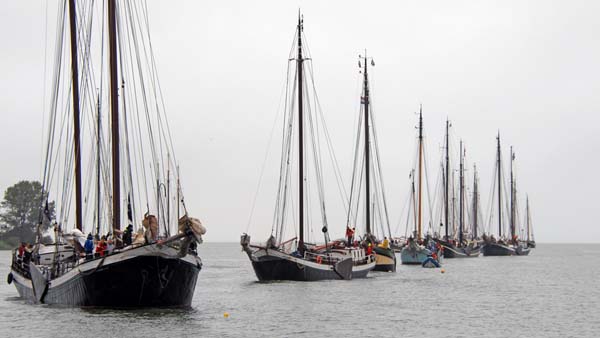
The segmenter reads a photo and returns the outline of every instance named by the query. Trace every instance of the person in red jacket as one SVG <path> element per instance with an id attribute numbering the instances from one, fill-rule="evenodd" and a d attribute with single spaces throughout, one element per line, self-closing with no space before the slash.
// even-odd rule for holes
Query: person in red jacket
<path id="1" fill-rule="evenodd" d="M 372 255 L 372 245 L 369 241 L 367 248 L 366 254 L 369 256 Z"/>
<path id="2" fill-rule="evenodd" d="M 96 247 L 96 253 L 99 257 L 103 257 L 105 254 L 107 248 L 106 237 L 107 236 L 102 236 L 101 240 L 98 243 Z"/>
<path id="3" fill-rule="evenodd" d="M 348 240 L 347 245 L 349 248 L 352 244 L 354 235 L 354 230 L 348 226 L 347 225 L 346 234 L 347 240 Z"/>

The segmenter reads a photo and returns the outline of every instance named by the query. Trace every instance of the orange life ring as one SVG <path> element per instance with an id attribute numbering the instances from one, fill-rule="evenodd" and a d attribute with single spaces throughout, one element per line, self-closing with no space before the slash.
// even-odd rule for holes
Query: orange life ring
<path id="1" fill-rule="evenodd" d="M 319 264 L 323 263 L 322 262 L 322 256 L 317 256 L 316 258 L 316 262 Z"/>

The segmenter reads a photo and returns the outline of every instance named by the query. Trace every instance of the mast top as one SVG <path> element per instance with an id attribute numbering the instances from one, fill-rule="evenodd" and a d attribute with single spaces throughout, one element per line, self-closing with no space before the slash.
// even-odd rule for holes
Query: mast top
<path id="1" fill-rule="evenodd" d="M 423 137 L 422 133 L 423 127 L 422 108 L 422 103 L 420 103 L 419 118 L 419 138 L 421 141 Z"/>

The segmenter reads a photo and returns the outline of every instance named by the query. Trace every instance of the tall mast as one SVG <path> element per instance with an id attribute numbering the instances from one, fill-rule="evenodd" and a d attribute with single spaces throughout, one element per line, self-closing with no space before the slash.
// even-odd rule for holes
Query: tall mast
<path id="1" fill-rule="evenodd" d="M 96 148 L 97 152 L 96 157 L 96 176 L 97 202 L 96 209 L 97 215 L 96 214 L 97 221 L 97 234 L 100 234 L 101 216 L 101 132 L 101 116 L 100 95 L 98 95 L 97 110 L 97 129 Z"/>
<path id="2" fill-rule="evenodd" d="M 411 174 L 411 176 L 412 182 L 411 180 L 412 191 L 411 196 L 412 200 L 413 212 L 413 217 L 414 229 L 413 233 L 414 235 L 417 231 L 417 214 L 416 210 L 417 206 L 415 200 L 415 191 L 414 172 L 414 168 Z"/>
<path id="3" fill-rule="evenodd" d="M 473 199 L 473 207 L 472 205 L 473 213 L 473 239 L 476 239 L 478 235 L 477 233 L 478 223 L 478 191 L 477 176 L 477 172 L 476 165 L 474 165 L 474 178 Z"/>
<path id="4" fill-rule="evenodd" d="M 422 113 L 422 105 L 420 106 L 419 121 L 419 158 L 418 169 L 419 171 L 418 176 L 419 180 L 418 185 L 418 240 L 421 240 L 422 236 L 422 169 L 423 147 L 423 137 L 422 132 L 423 128 Z"/>
<path id="5" fill-rule="evenodd" d="M 530 238 L 530 214 L 528 197 L 527 195 L 526 200 L 526 217 L 527 235 L 527 241 L 529 244 Z"/>
<path id="6" fill-rule="evenodd" d="M 74 148 L 75 164 L 74 166 L 75 172 L 76 218 L 76 227 L 78 230 L 82 230 L 82 199 L 81 176 L 81 159 L 80 136 L 80 114 L 79 91 L 78 68 L 77 42 L 76 9 L 75 0 L 69 0 L 70 35 L 71 55 L 72 87 L 73 91 L 72 95 L 73 101 L 74 140 Z"/>
<path id="7" fill-rule="evenodd" d="M 304 169 L 303 131 L 303 66 L 302 43 L 303 20 L 301 15 L 299 14 L 297 27 L 298 35 L 298 53 L 296 61 L 297 62 L 298 84 L 298 113 L 299 155 L 299 214 L 299 247 L 301 251 L 304 246 Z"/>
<path id="8" fill-rule="evenodd" d="M 364 106 L 364 133 L 365 141 L 364 145 L 365 159 L 365 206 L 366 228 L 367 235 L 371 235 L 370 200 L 370 168 L 369 125 L 369 96 L 368 73 L 368 68 L 367 55 L 365 50 L 364 63 L 364 67 L 363 76 L 364 74 L 363 89 L 364 95 L 362 99 Z"/>
<path id="9" fill-rule="evenodd" d="M 121 214 L 120 207 L 120 162 L 119 149 L 120 145 L 119 140 L 119 122 L 118 99 L 118 85 L 119 87 L 117 72 L 118 72 L 117 57 L 116 7 L 116 0 L 108 0 L 108 22 L 109 44 L 109 58 L 110 80 L 111 126 L 112 148 L 112 179 L 113 183 L 112 192 L 112 202 L 113 208 L 112 212 L 113 218 L 113 229 L 120 230 L 120 218 Z"/>
<path id="10" fill-rule="evenodd" d="M 497 171 L 498 193 L 498 234 L 500 239 L 502 236 L 502 214 L 501 203 L 502 205 L 501 198 L 501 156 L 500 139 L 500 135 L 498 132 L 497 141 Z"/>
<path id="11" fill-rule="evenodd" d="M 510 195 L 510 218 L 511 236 L 511 240 L 513 240 L 515 236 L 515 207 L 514 203 L 515 193 L 515 187 L 514 182 L 513 167 L 514 155 L 512 145 L 510 148 L 510 190 L 511 188 Z"/>
<path id="12" fill-rule="evenodd" d="M 449 236 L 448 232 L 449 214 L 449 171 L 450 173 L 449 164 L 449 122 L 447 118 L 446 125 L 446 166 L 445 170 L 446 174 L 445 187 L 445 240 L 448 240 Z"/>
<path id="13" fill-rule="evenodd" d="M 463 150 L 462 139 L 460 142 L 460 166 L 459 171 L 460 169 L 459 186 L 459 245 L 462 245 L 463 239 L 463 233 L 464 213 L 463 209 L 464 203 L 464 186 L 463 165 L 464 161 L 463 156 Z"/>

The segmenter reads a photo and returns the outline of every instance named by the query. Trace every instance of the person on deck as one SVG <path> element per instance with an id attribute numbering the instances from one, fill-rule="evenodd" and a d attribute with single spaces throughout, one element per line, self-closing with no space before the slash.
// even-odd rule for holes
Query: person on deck
<path id="1" fill-rule="evenodd" d="M 114 249 L 114 240 L 112 238 L 108 238 L 106 242 L 106 253 L 109 255 L 113 253 Z"/>
<path id="2" fill-rule="evenodd" d="M 353 229 L 348 226 L 347 225 L 346 234 L 348 247 L 352 245 L 352 240 L 354 236 L 354 232 Z"/>
<path id="3" fill-rule="evenodd" d="M 92 259 L 93 257 L 94 244 L 93 237 L 91 234 L 88 234 L 87 239 L 84 244 L 84 249 L 86 257 L 86 260 Z"/>
<path id="4" fill-rule="evenodd" d="M 29 264 L 32 258 L 33 252 L 33 246 L 30 244 L 29 244 L 25 247 L 23 257 L 23 268 L 27 271 L 29 271 Z"/>
<path id="5" fill-rule="evenodd" d="M 102 257 L 105 255 L 107 247 L 106 240 L 106 236 L 102 236 L 102 237 L 98 243 L 97 244 L 96 249 L 96 253 L 97 257 Z"/>
<path id="6" fill-rule="evenodd" d="M 25 243 L 23 242 L 22 241 L 20 245 L 18 248 L 17 260 L 18 264 L 21 264 L 26 247 Z"/>
<path id="7" fill-rule="evenodd" d="M 389 247 L 389 241 L 386 236 L 385 238 L 384 236 L 384 239 L 378 246 L 385 249 L 389 249 L 390 245 Z"/>
<path id="8" fill-rule="evenodd" d="M 129 224 L 123 234 L 123 240 L 124 246 L 127 246 L 132 244 L 132 240 L 133 226 L 132 224 Z"/>
<path id="9" fill-rule="evenodd" d="M 367 248 L 366 254 L 369 256 L 372 255 L 372 245 L 369 241 Z"/>

